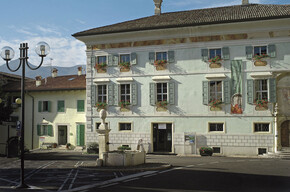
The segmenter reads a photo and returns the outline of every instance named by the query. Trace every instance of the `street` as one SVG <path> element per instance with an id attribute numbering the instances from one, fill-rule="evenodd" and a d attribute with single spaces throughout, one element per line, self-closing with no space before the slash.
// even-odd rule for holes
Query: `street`
<path id="1" fill-rule="evenodd" d="M 17 159 L 12 159 L 0 158 L 0 191 L 32 191 L 67 191 L 80 191 L 84 192 L 93 191 L 167 191 L 266 191 L 289 191 L 290 187 L 290 161 L 277 159 L 255 158 L 212 157 L 201 157 L 197 156 L 189 157 L 166 155 L 147 155 L 147 163 L 158 163 L 165 162 L 171 164 L 173 167 L 169 169 L 143 170 L 130 171 L 122 170 L 111 170 L 107 171 L 90 168 L 83 168 L 81 164 L 92 164 L 98 156 L 94 155 L 88 155 L 77 152 L 43 152 L 39 153 L 27 154 L 25 162 L 25 182 L 32 188 L 28 190 L 15 190 L 14 188 L 19 182 L 20 161 Z"/>

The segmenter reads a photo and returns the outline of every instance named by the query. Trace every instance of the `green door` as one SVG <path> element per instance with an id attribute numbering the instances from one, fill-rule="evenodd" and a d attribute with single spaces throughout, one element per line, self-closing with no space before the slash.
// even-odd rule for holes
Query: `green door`
<path id="1" fill-rule="evenodd" d="M 84 146 L 84 135 L 85 125 L 81 124 L 78 124 L 77 127 L 77 146 Z"/>

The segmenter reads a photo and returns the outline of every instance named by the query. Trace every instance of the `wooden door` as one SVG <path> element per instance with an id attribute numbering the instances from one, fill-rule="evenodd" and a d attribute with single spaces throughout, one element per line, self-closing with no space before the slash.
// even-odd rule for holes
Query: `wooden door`
<path id="1" fill-rule="evenodd" d="M 287 122 L 282 123 L 281 128 L 281 143 L 282 147 L 289 147 L 289 121 L 285 121 Z"/>

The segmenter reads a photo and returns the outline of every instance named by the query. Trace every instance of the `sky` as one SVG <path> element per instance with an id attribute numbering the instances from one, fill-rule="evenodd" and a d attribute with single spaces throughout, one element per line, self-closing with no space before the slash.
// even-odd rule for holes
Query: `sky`
<path id="1" fill-rule="evenodd" d="M 50 53 L 45 59 L 44 65 L 60 66 L 67 67 L 86 64 L 85 45 L 70 35 L 82 31 L 94 28 L 154 15 L 154 4 L 153 0 L 0 0 L 1 9 L 0 14 L 1 21 L 0 24 L 0 49 L 5 46 L 9 46 L 13 48 L 15 52 L 14 60 L 19 57 L 19 47 L 20 43 L 28 43 L 29 47 L 29 62 L 35 65 L 39 64 L 40 59 L 35 52 L 35 47 L 38 42 L 44 41 L 50 45 Z M 241 4 L 242 0 L 163 0 L 161 12 L 173 12 L 187 10 L 226 6 L 233 5 L 237 5 Z M 269 4 L 290 4 L 290 0 L 249 0 L 250 3 Z M 0 60 L 0 65 L 5 63 Z"/>

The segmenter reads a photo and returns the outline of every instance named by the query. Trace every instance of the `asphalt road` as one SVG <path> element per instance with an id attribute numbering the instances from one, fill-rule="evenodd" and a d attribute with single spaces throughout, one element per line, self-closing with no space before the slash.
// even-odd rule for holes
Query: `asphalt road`
<path id="1" fill-rule="evenodd" d="M 173 165 L 172 169 L 162 170 L 132 171 L 119 171 L 115 170 L 107 171 L 100 171 L 93 169 L 76 168 L 81 164 L 94 162 L 97 156 L 93 155 L 83 155 L 79 152 L 67 153 L 52 152 L 48 153 L 42 152 L 31 154 L 26 156 L 25 165 L 25 182 L 32 187 L 28 190 L 16 190 L 12 187 L 19 183 L 19 173 L 20 161 L 17 159 L 10 159 L 0 158 L 0 192 L 13 191 L 79 191 L 83 192 L 96 191 L 122 191 L 147 192 L 152 191 L 169 192 L 178 191 L 182 192 L 195 191 L 269 191 L 277 192 L 284 191 L 290 192 L 290 161 L 277 159 L 245 158 L 213 157 L 186 157 L 159 155 L 147 155 L 147 162 L 156 163 L 165 162 Z"/>

